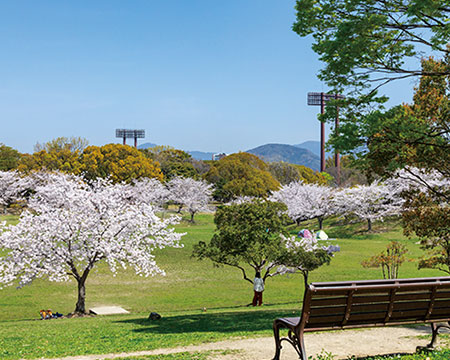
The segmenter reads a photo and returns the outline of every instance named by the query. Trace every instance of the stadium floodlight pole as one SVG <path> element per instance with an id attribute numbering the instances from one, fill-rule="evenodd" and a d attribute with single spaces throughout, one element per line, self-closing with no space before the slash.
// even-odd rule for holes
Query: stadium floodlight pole
<path id="1" fill-rule="evenodd" d="M 341 175 L 340 162 L 340 158 L 339 151 L 335 149 L 335 164 L 337 181 L 337 185 L 340 186 L 341 184 Z M 337 106 L 336 110 L 335 129 L 335 134 L 337 138 L 339 135 L 339 106 Z M 339 95 L 335 93 L 335 100 L 337 100 Z"/>
<path id="2" fill-rule="evenodd" d="M 326 102 L 333 99 L 335 100 L 345 98 L 339 94 L 330 94 L 322 92 L 321 93 L 315 92 L 309 92 L 307 100 L 308 105 L 321 107 L 321 114 L 325 114 L 325 106 Z M 325 169 L 325 126 L 324 122 L 321 122 L 321 161 L 320 170 L 322 173 Z M 336 150 L 335 155 L 335 165 L 337 169 L 337 182 L 340 186 L 340 163 L 339 154 Z M 339 120 L 339 109 L 337 109 L 337 114 L 335 122 L 335 128 L 336 134 L 338 134 Z"/>
<path id="3" fill-rule="evenodd" d="M 137 139 L 140 138 L 145 138 L 145 130 L 141 129 L 116 129 L 116 138 L 123 138 L 123 145 L 126 145 L 126 139 L 129 138 L 134 138 L 134 147 L 137 148 Z"/>

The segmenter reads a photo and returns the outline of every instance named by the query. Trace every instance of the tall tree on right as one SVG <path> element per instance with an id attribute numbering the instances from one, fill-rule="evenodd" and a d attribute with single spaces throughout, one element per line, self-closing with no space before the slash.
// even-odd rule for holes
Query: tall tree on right
<path id="1" fill-rule="evenodd" d="M 330 101 L 326 113 L 321 119 L 333 121 L 336 114 L 336 104 L 340 105 L 340 122 L 339 135 L 331 134 L 331 144 L 342 153 L 355 153 L 363 160 L 361 164 L 368 173 L 373 172 L 383 175 L 388 175 L 406 166 L 440 170 L 448 177 L 449 162 L 450 112 L 449 96 L 450 86 L 450 6 L 448 0 L 298 0 L 296 5 L 297 19 L 292 29 L 301 36 L 312 35 L 314 41 L 312 47 L 326 66 L 317 74 L 333 91 L 345 95 L 346 99 Z M 388 97 L 377 95 L 383 84 L 406 78 L 421 79 L 416 89 L 413 105 L 398 106 L 386 111 L 381 105 Z"/>
<path id="2" fill-rule="evenodd" d="M 301 36 L 312 35 L 314 39 L 312 47 L 326 65 L 318 75 L 334 91 L 346 95 L 346 99 L 330 102 L 325 115 L 321 120 L 332 120 L 336 114 L 336 105 L 340 106 L 340 123 L 339 136 L 332 136 L 331 144 L 343 154 L 350 153 L 356 154 L 362 167 L 369 173 L 373 172 L 384 177 L 398 176 L 399 169 L 407 173 L 411 180 L 421 187 L 412 187 L 402 193 L 405 199 L 403 218 L 405 233 L 419 235 L 425 249 L 431 251 L 431 257 L 422 261 L 421 266 L 432 267 L 447 271 L 450 267 L 449 186 L 437 187 L 428 179 L 438 177 L 440 181 L 450 178 L 450 102 L 449 98 L 450 92 L 450 3 L 446 0 L 298 0 L 296 5 L 297 17 L 293 30 Z M 377 95 L 384 84 L 407 78 L 421 80 L 415 90 L 413 105 L 401 105 L 385 110 L 382 105 L 388 98 Z"/>

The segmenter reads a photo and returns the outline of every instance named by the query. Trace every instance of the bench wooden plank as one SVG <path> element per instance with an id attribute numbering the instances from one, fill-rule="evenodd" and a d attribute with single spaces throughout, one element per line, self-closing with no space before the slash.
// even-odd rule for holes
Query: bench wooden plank
<path id="1" fill-rule="evenodd" d="M 440 326 L 434 324 L 443 321 L 450 323 L 450 277 L 435 278 L 382 280 L 312 283 L 305 292 L 301 317 L 280 319 L 274 320 L 274 333 L 276 345 L 276 354 L 274 359 L 279 359 L 281 347 L 281 341 L 288 341 L 294 346 L 302 359 L 306 359 L 303 341 L 303 333 L 307 331 L 316 331 L 406 324 L 431 323 L 433 335 L 430 347 L 434 342 Z M 289 330 L 289 338 L 279 338 L 279 330 L 282 326 Z"/>

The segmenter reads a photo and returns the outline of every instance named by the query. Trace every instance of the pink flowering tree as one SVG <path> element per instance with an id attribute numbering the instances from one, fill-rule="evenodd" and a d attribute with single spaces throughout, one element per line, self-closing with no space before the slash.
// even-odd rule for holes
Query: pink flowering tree
<path id="1" fill-rule="evenodd" d="M 394 178 L 386 181 L 405 200 L 402 211 L 402 216 L 404 231 L 405 235 L 410 236 L 414 234 L 419 237 L 421 248 L 427 253 L 419 260 L 419 268 L 433 268 L 450 274 L 450 208 L 449 204 L 450 196 L 450 179 L 443 163 L 443 169 L 422 169 L 406 167 L 394 174 Z"/>
<path id="2" fill-rule="evenodd" d="M 191 214 L 191 222 L 194 222 L 194 215 L 200 211 L 209 211 L 208 204 L 212 200 L 213 185 L 201 180 L 196 180 L 189 178 L 176 177 L 168 183 L 168 187 L 170 194 L 169 198 L 175 203 L 180 206 L 180 212 L 183 207 Z"/>
<path id="3" fill-rule="evenodd" d="M 359 185 L 349 188 L 343 189 L 335 194 L 334 202 L 340 214 L 352 214 L 363 220 L 367 221 L 368 227 L 368 231 L 371 231 L 373 222 L 377 220 L 383 220 L 385 217 L 400 214 L 403 201 L 397 192 L 392 189 L 392 187 L 378 182 L 374 182 L 370 185 Z"/>
<path id="4" fill-rule="evenodd" d="M 166 186 L 156 179 L 152 178 L 142 178 L 133 182 L 131 186 L 128 187 L 128 191 L 130 192 L 130 196 L 134 203 L 141 202 L 152 205 L 159 210 L 162 210 L 164 206 L 170 199 L 170 193 Z"/>
<path id="5" fill-rule="evenodd" d="M 22 198 L 28 187 L 28 183 L 27 179 L 22 177 L 15 171 L 0 171 L 0 207 L 2 206 L 6 209 L 9 205 Z"/>
<path id="6" fill-rule="evenodd" d="M 442 201 L 448 202 L 450 199 L 448 194 L 450 186 L 450 178 L 444 176 L 441 172 L 434 170 L 429 170 L 427 171 L 423 169 L 409 167 L 405 167 L 404 169 L 399 170 L 390 178 L 385 181 L 385 184 L 390 187 L 391 191 L 393 191 L 397 194 L 401 194 L 408 191 L 416 190 L 424 193 L 428 192 L 434 194 L 438 197 L 442 198 Z"/>
<path id="7" fill-rule="evenodd" d="M 277 271 L 281 275 L 299 272 L 302 274 L 304 282 L 305 290 L 308 285 L 308 279 L 310 272 L 325 264 L 329 264 L 333 256 L 333 252 L 338 251 L 339 246 L 330 246 L 320 245 L 315 238 L 300 238 L 293 236 L 288 237 L 281 235 L 284 250 L 278 260 L 279 265 Z"/>
<path id="8" fill-rule="evenodd" d="M 322 229 L 323 225 L 323 221 L 326 217 L 335 214 L 335 205 L 333 201 L 334 191 L 331 187 L 314 184 L 305 184 L 301 182 L 292 182 L 284 186 L 278 191 L 271 196 L 271 200 L 284 203 L 288 209 L 288 215 L 290 218 L 298 223 L 302 221 L 318 218 L 319 228 Z"/>
<path id="9" fill-rule="evenodd" d="M 132 266 L 138 275 L 145 276 L 165 273 L 158 266 L 152 253 L 154 249 L 170 246 L 179 247 L 182 234 L 176 232 L 169 226 L 177 222 L 177 217 L 162 220 L 156 216 L 152 206 L 144 203 L 132 204 L 124 199 L 123 188 L 101 178 L 88 184 L 80 178 L 74 176 L 58 174 L 49 174 L 45 185 L 36 186 L 35 193 L 29 201 L 29 209 L 22 213 L 17 225 L 7 227 L 3 224 L 0 228 L 0 248 L 5 250 L 0 257 L 0 282 L 7 286 L 17 282 L 20 288 L 38 278 L 47 278 L 51 281 L 66 281 L 72 278 L 76 280 L 78 289 L 78 298 L 74 313 L 85 314 L 86 280 L 94 267 L 101 261 L 105 261 L 114 275 L 118 268 Z"/>

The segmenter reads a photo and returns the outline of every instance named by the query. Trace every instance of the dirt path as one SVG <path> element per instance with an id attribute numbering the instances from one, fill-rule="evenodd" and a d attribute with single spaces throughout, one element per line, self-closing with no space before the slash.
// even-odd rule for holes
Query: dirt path
<path id="1" fill-rule="evenodd" d="M 305 344 L 308 356 L 320 354 L 322 350 L 335 354 L 339 359 L 346 358 L 353 355 L 358 356 L 363 356 L 394 353 L 413 353 L 418 345 L 424 346 L 430 341 L 416 338 L 417 336 L 430 334 L 429 327 L 421 326 L 414 328 L 391 327 L 360 330 L 351 330 L 331 332 L 322 332 L 305 335 Z M 190 346 L 116 354 L 79 356 L 45 360 L 85 360 L 118 359 L 129 356 L 136 356 L 179 353 L 184 352 L 200 352 L 214 350 L 237 350 L 229 355 L 213 355 L 211 360 L 270 360 L 274 353 L 274 342 L 272 336 L 263 338 L 232 340 Z M 297 360 L 298 356 L 289 344 L 285 343 L 282 352 L 281 360 Z"/>

